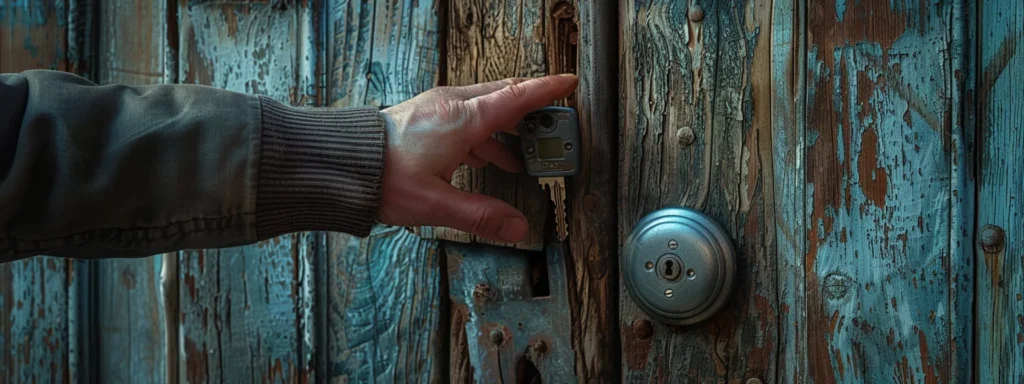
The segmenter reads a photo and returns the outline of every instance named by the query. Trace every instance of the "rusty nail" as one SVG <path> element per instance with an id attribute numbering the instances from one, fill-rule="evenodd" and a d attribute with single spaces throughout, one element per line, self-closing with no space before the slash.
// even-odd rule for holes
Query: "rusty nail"
<path id="1" fill-rule="evenodd" d="M 482 300 L 486 301 L 494 298 L 494 292 L 488 284 L 478 284 L 475 288 L 473 294 L 474 299 L 478 300 Z"/>
<path id="2" fill-rule="evenodd" d="M 670 240 L 668 243 L 668 245 L 669 249 L 673 250 L 677 249 L 678 245 L 677 241 L 675 240 Z"/>
<path id="3" fill-rule="evenodd" d="M 981 230 L 980 239 L 983 250 L 987 253 L 997 253 L 1002 251 L 1004 247 L 1004 232 L 1000 227 L 993 225 L 987 225 Z"/>
<path id="4" fill-rule="evenodd" d="M 636 336 L 640 339 L 647 339 L 653 336 L 653 331 L 651 323 L 645 319 L 640 319 L 634 321 L 632 325 L 633 331 Z"/>
<path id="5" fill-rule="evenodd" d="M 667 298 L 670 298 L 674 296 L 674 291 L 671 289 L 666 289 L 664 293 Z"/>
<path id="6" fill-rule="evenodd" d="M 698 22 L 702 21 L 704 17 L 704 13 L 700 5 L 695 4 L 690 7 L 688 14 L 689 20 L 693 22 Z"/>
<path id="7" fill-rule="evenodd" d="M 756 378 L 751 378 L 746 381 L 746 384 L 763 384 L 763 382 L 761 379 L 754 377 Z"/>
<path id="8" fill-rule="evenodd" d="M 681 147 L 686 147 L 690 145 L 694 142 L 695 138 L 694 131 L 688 126 L 678 129 L 677 134 L 678 145 Z"/>
<path id="9" fill-rule="evenodd" d="M 495 329 L 491 331 L 490 335 L 492 342 L 499 346 L 504 342 L 504 338 L 505 336 L 503 332 L 499 329 Z"/>
<path id="10" fill-rule="evenodd" d="M 538 340 L 532 344 L 528 347 L 527 354 L 528 358 L 532 361 L 536 361 L 543 357 L 547 350 L 547 344 L 542 340 Z"/>

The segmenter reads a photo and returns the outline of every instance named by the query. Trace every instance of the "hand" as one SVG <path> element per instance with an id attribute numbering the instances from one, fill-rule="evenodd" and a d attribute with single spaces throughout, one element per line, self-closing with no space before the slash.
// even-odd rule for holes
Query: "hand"
<path id="1" fill-rule="evenodd" d="M 491 163 L 509 172 L 521 172 L 524 165 L 520 156 L 492 137 L 494 133 L 502 131 L 517 135 L 516 126 L 526 113 L 542 108 L 573 93 L 579 81 L 575 75 L 567 74 L 526 80 L 510 79 L 461 87 L 439 87 L 423 93 L 407 101 L 381 111 L 387 122 L 387 139 L 381 203 L 377 220 L 386 224 L 404 226 L 426 225 L 450 227 L 492 240 L 511 243 L 521 241 L 528 231 L 528 223 L 524 215 L 508 203 L 496 198 L 460 190 L 450 184 L 454 172 L 462 163 L 477 169 Z"/>

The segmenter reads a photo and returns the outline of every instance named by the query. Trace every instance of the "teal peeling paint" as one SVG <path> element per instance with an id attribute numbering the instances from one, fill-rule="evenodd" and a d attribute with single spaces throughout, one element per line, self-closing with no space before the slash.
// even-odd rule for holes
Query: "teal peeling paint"
<path id="1" fill-rule="evenodd" d="M 843 22 L 846 10 L 846 0 L 836 0 L 836 15 L 837 19 L 839 22 Z"/>
<path id="2" fill-rule="evenodd" d="M 30 27 L 42 25 L 46 24 L 48 15 L 51 8 L 48 1 L 40 0 L 8 0 L 11 2 L 0 1 L 0 19 L 13 25 L 18 25 Z"/>

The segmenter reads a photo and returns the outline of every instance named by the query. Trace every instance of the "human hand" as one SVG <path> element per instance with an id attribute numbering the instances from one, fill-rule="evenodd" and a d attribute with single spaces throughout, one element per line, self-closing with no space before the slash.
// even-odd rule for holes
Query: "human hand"
<path id="1" fill-rule="evenodd" d="M 423 93 L 407 101 L 381 111 L 387 121 L 387 138 L 381 202 L 377 220 L 386 224 L 403 226 L 426 225 L 449 227 L 492 240 L 511 243 L 521 241 L 528 231 L 528 223 L 524 215 L 511 205 L 497 198 L 460 190 L 450 184 L 455 171 L 462 163 L 477 169 L 491 163 L 509 172 L 522 172 L 523 166 L 521 157 L 491 136 L 498 131 L 517 135 L 516 126 L 526 113 L 548 106 L 574 92 L 578 82 L 576 75 L 567 74 L 531 79 L 511 79 L 460 87 L 439 87 Z"/>

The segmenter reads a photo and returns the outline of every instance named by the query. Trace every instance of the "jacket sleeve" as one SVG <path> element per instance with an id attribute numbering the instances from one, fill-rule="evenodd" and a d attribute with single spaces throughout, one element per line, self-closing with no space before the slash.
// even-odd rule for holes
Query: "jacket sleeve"
<path id="1" fill-rule="evenodd" d="M 322 109 L 289 107 L 271 99 L 194 85 L 98 86 L 78 76 L 54 71 L 31 71 L 0 76 L 0 263 L 41 254 L 81 258 L 136 257 L 189 248 L 212 248 L 245 244 L 287 233 L 308 230 L 335 231 L 367 236 L 379 205 L 385 138 L 384 121 L 376 108 Z"/>

